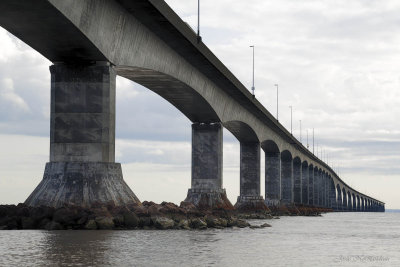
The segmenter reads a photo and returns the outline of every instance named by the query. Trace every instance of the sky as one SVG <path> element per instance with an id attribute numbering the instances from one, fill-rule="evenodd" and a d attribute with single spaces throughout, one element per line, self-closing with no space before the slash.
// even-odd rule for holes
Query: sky
<path id="1" fill-rule="evenodd" d="M 311 136 L 313 127 L 315 132 L 315 151 L 335 169 L 346 183 L 357 190 L 385 202 L 387 208 L 400 208 L 400 121 L 400 54 L 400 1 L 354 0 L 349 1 L 307 0 L 302 1 L 288 0 L 275 1 L 265 0 L 240 1 L 236 0 L 201 0 L 201 34 L 203 41 L 246 87 L 251 88 L 252 70 L 252 51 L 250 45 L 255 45 L 255 77 L 256 97 L 275 117 L 276 113 L 276 89 L 274 84 L 279 84 L 279 121 L 290 131 L 290 111 L 289 106 L 293 106 L 293 134 L 300 139 L 300 119 L 302 126 L 302 142 L 307 145 L 307 131 L 312 150 Z M 51 62 L 0 27 L 0 203 L 16 204 L 24 201 L 42 179 L 45 164 L 49 159 L 50 77 L 49 68 Z M 191 122 L 173 106 L 151 91 L 131 81 L 117 76 L 116 161 L 122 163 L 124 178 L 140 200 L 169 201 L 179 204 L 186 196 L 190 184 L 191 162 Z M 224 186 L 231 202 L 235 203 L 239 192 L 239 143 L 225 128 L 224 132 L 223 165 Z M 174 11 L 196 31 L 197 27 L 197 1 L 167 0 Z M 264 195 L 264 155 L 261 159 L 262 195 Z"/>

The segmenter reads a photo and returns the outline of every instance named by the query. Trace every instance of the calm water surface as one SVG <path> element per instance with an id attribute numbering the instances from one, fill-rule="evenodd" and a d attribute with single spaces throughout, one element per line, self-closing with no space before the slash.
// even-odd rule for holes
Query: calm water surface
<path id="1" fill-rule="evenodd" d="M 268 220 L 273 227 L 261 229 L 232 229 L 197 231 L 78 231 L 0 231 L 0 266 L 258 266 L 400 266 L 400 213 L 334 213 L 316 217 L 283 217 L 278 220 Z M 260 224 L 266 221 L 253 220 L 251 224 Z"/>

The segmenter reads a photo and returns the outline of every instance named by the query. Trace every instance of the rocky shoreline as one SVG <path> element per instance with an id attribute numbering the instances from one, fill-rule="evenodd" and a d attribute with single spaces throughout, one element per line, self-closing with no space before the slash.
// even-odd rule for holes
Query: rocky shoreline
<path id="1" fill-rule="evenodd" d="M 47 230 L 54 230 L 83 229 L 87 230 L 106 229 L 124 230 L 129 229 L 143 229 L 147 230 L 156 229 L 162 230 L 169 229 L 182 229 L 186 230 L 197 229 L 236 227 L 241 228 L 249 227 L 253 229 L 271 226 L 267 223 L 259 225 L 251 225 L 245 220 L 252 219 L 269 219 L 280 218 L 277 216 L 318 216 L 323 212 L 328 212 L 332 210 L 301 206 L 282 206 L 261 211 L 245 211 L 216 209 L 212 210 L 201 210 L 197 208 L 192 204 L 187 202 L 182 202 L 180 206 L 168 202 L 164 202 L 160 204 L 145 201 L 140 205 L 135 205 L 119 207 L 111 205 L 93 205 L 90 209 L 73 206 L 68 206 L 60 208 L 55 208 L 43 206 L 37 207 L 30 207 L 22 203 L 17 205 L 0 205 L 0 230 L 40 229 Z"/>

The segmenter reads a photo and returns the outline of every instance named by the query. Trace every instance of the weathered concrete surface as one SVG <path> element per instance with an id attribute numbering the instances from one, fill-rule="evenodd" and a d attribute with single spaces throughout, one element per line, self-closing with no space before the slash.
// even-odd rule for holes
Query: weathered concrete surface
<path id="1" fill-rule="evenodd" d="M 314 171 L 313 172 L 314 168 L 313 165 L 310 165 L 308 169 L 308 177 L 309 181 L 308 186 L 308 204 L 310 205 L 314 205 Z"/>
<path id="2" fill-rule="evenodd" d="M 25 202 L 28 206 L 42 206 L 61 207 L 67 205 L 72 205 L 84 207 L 89 207 L 95 204 L 112 204 L 117 206 L 121 206 L 131 204 L 139 204 L 141 203 L 124 181 L 120 163 L 68 162 L 51 162 L 46 164 L 45 172 L 43 179 Z"/>
<path id="3" fill-rule="evenodd" d="M 222 177 L 223 152 L 222 147 L 222 127 L 221 123 L 194 123 L 192 126 L 192 166 L 191 189 L 189 189 L 185 202 L 190 202 L 200 208 L 218 208 L 233 209 L 232 205 L 227 198 L 225 190 L 221 187 L 223 182 Z"/>
<path id="4" fill-rule="evenodd" d="M 260 197 L 260 143 L 245 143 L 241 142 L 240 145 L 240 196 L 253 196 Z"/>
<path id="5" fill-rule="evenodd" d="M 302 168 L 301 175 L 302 173 L 301 180 L 302 199 L 301 203 L 304 205 L 308 205 L 309 203 L 309 190 L 308 192 L 309 186 L 309 175 L 308 166 L 307 162 L 303 162 L 301 168 Z"/>
<path id="6" fill-rule="evenodd" d="M 276 152 L 266 152 L 265 155 L 265 193 L 266 197 L 265 201 L 268 207 L 272 206 L 276 206 L 280 204 L 281 188 L 280 180 L 281 180 L 280 156 L 280 152 L 274 153 Z"/>
<path id="7" fill-rule="evenodd" d="M 282 190 L 281 201 L 283 205 L 292 204 L 293 204 L 293 164 L 292 155 L 287 151 L 283 151 L 281 154 L 281 186 Z"/>
<path id="8" fill-rule="evenodd" d="M 260 142 L 240 142 L 240 195 L 237 199 L 237 203 L 235 204 L 235 208 L 239 210 L 246 211 L 267 211 L 268 209 L 265 203 L 263 198 L 260 194 Z"/>
<path id="9" fill-rule="evenodd" d="M 94 66 L 76 65 L 54 65 L 50 67 L 51 77 L 51 116 L 50 139 L 50 161 L 55 162 L 115 162 L 115 86 L 116 74 L 114 69 L 106 63 L 104 66 L 92 65 Z"/>
<path id="10" fill-rule="evenodd" d="M 297 156 L 293 161 L 293 179 L 294 183 L 293 186 L 293 195 L 294 199 L 293 200 L 295 204 L 301 204 L 302 202 L 302 186 L 301 181 L 302 183 L 302 177 L 301 179 L 302 173 L 301 162 L 299 158 Z"/>
<path id="11" fill-rule="evenodd" d="M 112 67 L 107 64 L 87 65 L 68 65 L 60 64 L 51 66 L 51 119 L 50 142 L 50 162 L 46 164 L 45 173 L 41 182 L 28 198 L 25 203 L 31 206 L 45 205 L 55 207 L 66 205 L 72 205 L 88 207 L 94 204 L 106 204 L 110 203 L 115 205 L 140 204 L 140 202 L 124 181 L 120 164 L 114 163 L 115 147 L 115 84 L 116 74 Z"/>

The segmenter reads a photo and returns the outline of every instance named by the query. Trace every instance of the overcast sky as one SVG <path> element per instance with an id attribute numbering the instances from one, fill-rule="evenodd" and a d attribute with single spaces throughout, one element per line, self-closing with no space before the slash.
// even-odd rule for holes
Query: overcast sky
<path id="1" fill-rule="evenodd" d="M 293 134 L 299 138 L 299 120 L 302 120 L 302 141 L 306 144 L 306 130 L 310 135 L 314 127 L 316 144 L 329 155 L 329 161 L 340 174 L 342 179 L 356 189 L 386 202 L 386 208 L 400 208 L 400 98 L 400 2 L 371 0 L 331 1 L 324 0 L 306 1 L 285 0 L 219 1 L 201 0 L 201 33 L 203 41 L 246 87 L 251 88 L 252 51 L 249 45 L 255 45 L 255 77 L 256 97 L 272 114 L 276 115 L 276 91 L 274 84 L 279 83 L 279 120 L 290 131 L 290 112 L 289 105 L 293 105 Z M 49 156 L 50 62 L 0 27 L 0 203 L 22 203 L 41 180 Z M 177 203 L 184 199 L 190 186 L 191 122 L 170 104 L 154 93 L 128 80 L 117 77 L 117 112 L 116 149 L 117 161 L 123 163 L 124 178 L 141 200 L 170 201 Z M 239 193 L 239 144 L 229 132 L 224 130 L 224 185 L 231 200 L 234 204 Z M 197 1 L 167 0 L 168 4 L 196 31 L 197 25 Z M 262 181 L 264 178 L 264 167 L 262 163 Z"/>

